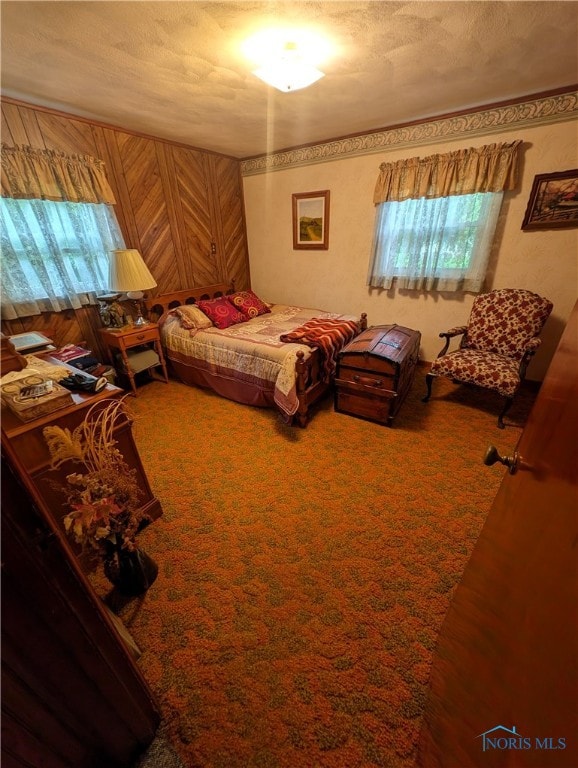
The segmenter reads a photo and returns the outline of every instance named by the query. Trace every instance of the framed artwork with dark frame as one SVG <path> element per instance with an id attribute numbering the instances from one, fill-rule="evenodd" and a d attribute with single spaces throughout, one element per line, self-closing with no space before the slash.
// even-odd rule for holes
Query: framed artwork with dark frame
<path id="1" fill-rule="evenodd" d="M 327 250 L 329 234 L 329 206 L 330 194 L 329 190 L 304 193 L 297 193 L 292 195 L 293 216 L 293 249 L 316 250 Z"/>
<path id="2" fill-rule="evenodd" d="M 563 171 L 535 176 L 521 230 L 535 230 L 578 226 L 578 169 Z"/>

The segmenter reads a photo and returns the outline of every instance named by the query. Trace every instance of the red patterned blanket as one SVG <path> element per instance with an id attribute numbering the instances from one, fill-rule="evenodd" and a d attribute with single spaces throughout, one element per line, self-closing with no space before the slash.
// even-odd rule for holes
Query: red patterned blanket
<path id="1" fill-rule="evenodd" d="M 324 375 L 327 381 L 334 374 L 336 366 L 336 357 L 340 350 L 353 339 L 359 330 L 358 322 L 332 319 L 314 318 L 289 333 L 280 336 L 280 341 L 304 344 L 313 348 L 319 348 L 322 353 Z"/>

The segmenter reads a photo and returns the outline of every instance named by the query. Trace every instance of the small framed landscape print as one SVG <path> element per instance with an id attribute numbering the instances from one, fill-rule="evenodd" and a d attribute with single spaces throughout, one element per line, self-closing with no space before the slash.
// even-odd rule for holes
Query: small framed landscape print
<path id="1" fill-rule="evenodd" d="M 578 226 L 578 169 L 574 169 L 555 173 L 536 175 L 534 180 L 521 230 L 535 230 Z"/>
<path id="2" fill-rule="evenodd" d="M 309 250 L 327 250 L 329 233 L 329 204 L 330 194 L 329 190 L 304 193 L 292 194 L 293 212 L 293 248 Z"/>

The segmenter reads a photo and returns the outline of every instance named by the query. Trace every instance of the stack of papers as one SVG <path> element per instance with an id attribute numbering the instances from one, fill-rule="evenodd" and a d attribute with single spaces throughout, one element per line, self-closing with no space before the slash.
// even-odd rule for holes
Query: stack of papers
<path id="1" fill-rule="evenodd" d="M 67 368 L 49 363 L 32 355 L 26 355 L 27 365 L 24 369 L 17 371 L 10 371 L 0 378 L 0 386 L 5 384 L 23 379 L 31 375 L 38 375 L 44 380 L 53 380 L 58 381 L 67 376 L 70 372 Z"/>

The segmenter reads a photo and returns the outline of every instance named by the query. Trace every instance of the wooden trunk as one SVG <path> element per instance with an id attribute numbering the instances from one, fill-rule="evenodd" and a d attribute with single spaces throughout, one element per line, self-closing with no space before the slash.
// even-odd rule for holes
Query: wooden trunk
<path id="1" fill-rule="evenodd" d="M 341 412 L 391 426 L 394 418 L 399 411 L 411 387 L 418 359 L 421 336 L 419 331 L 393 324 L 369 328 L 354 339 L 338 356 L 335 389 L 335 411 Z"/>

